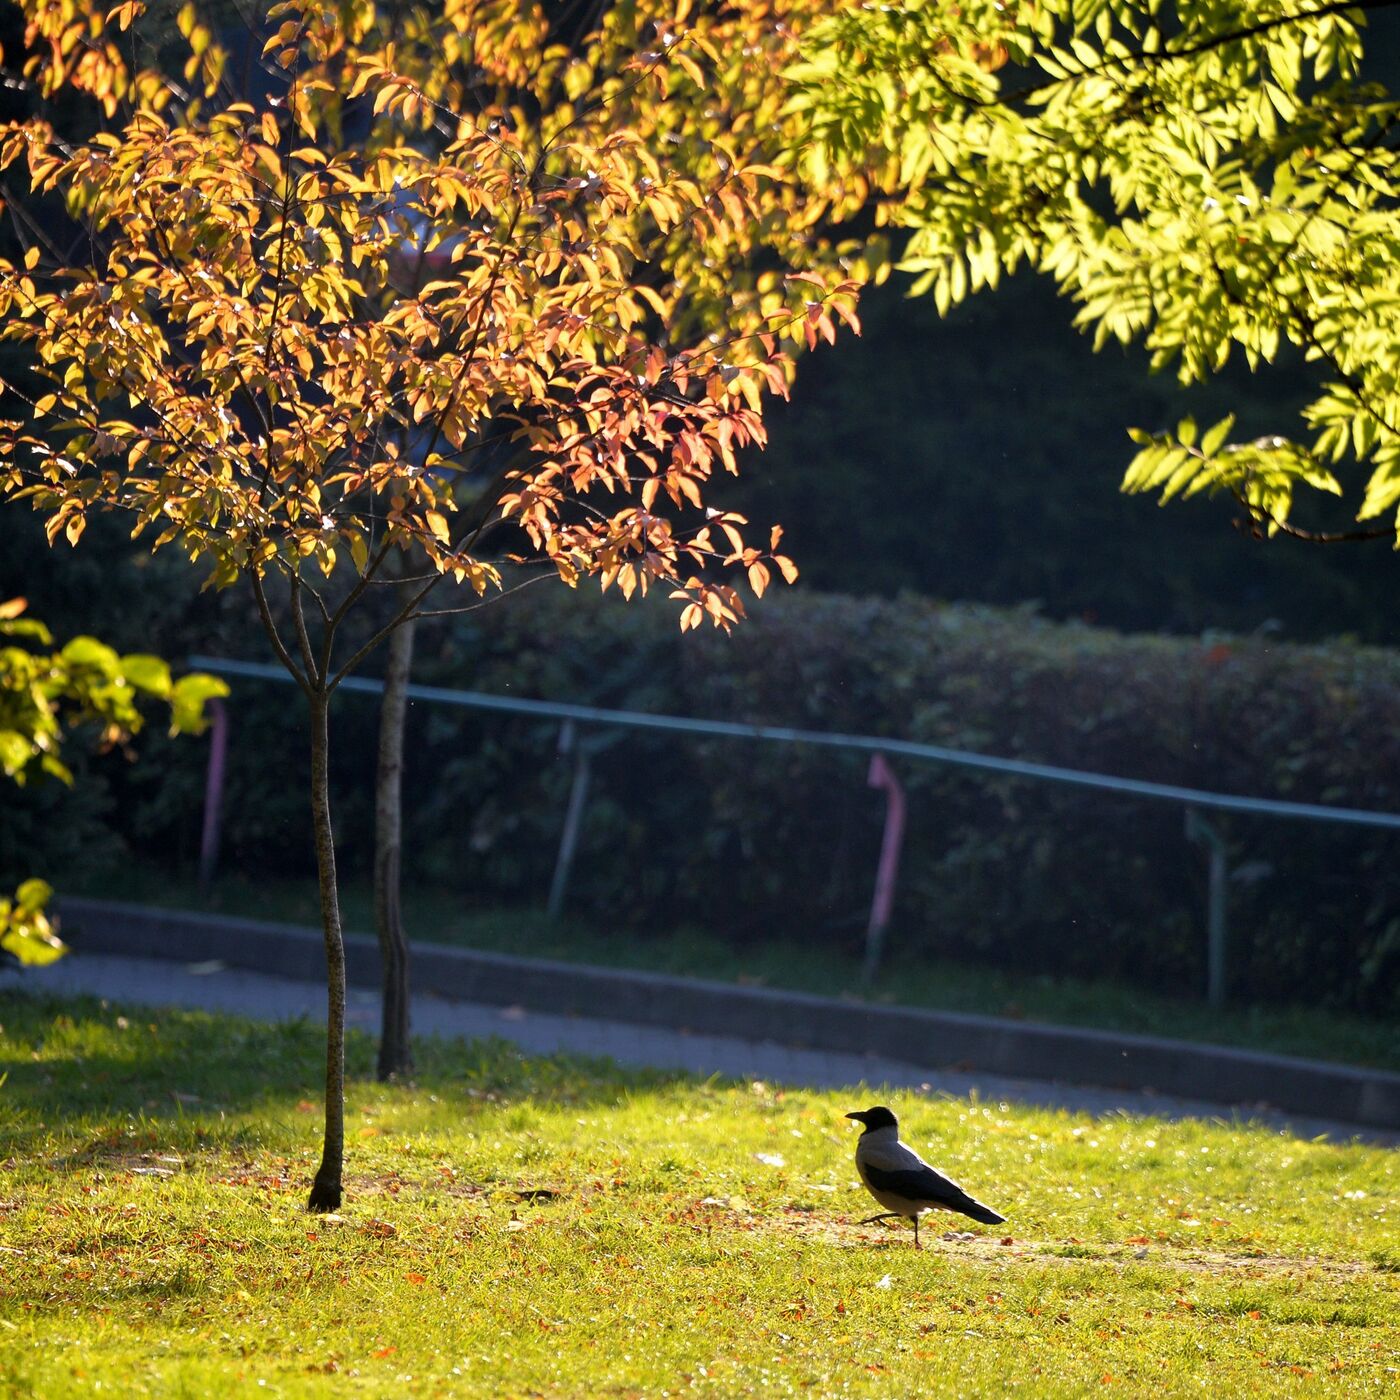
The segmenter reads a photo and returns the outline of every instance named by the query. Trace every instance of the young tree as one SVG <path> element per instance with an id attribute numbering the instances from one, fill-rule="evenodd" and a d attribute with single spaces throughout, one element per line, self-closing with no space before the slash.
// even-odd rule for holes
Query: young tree
<path id="1" fill-rule="evenodd" d="M 1168 434 L 1133 433 L 1141 448 L 1125 476 L 1125 489 L 1173 496 L 1225 490 L 1242 503 L 1258 531 L 1315 538 L 1398 537 L 1400 468 L 1400 106 L 1362 70 L 1366 12 L 1389 8 L 1386 2 L 1235 0 L 1161 6 L 1151 0 L 1057 0 L 1035 5 L 908 3 L 855 7 L 812 31 L 803 63 L 792 69 L 818 168 L 871 169 L 885 194 L 884 219 L 910 231 L 902 262 L 943 311 L 1024 263 L 1054 278 L 1097 343 L 1143 339 L 1157 368 L 1174 365 L 1182 382 L 1202 381 L 1240 353 L 1252 369 L 1293 348 L 1323 381 L 1303 413 L 1304 433 L 1232 442 L 1229 417 L 1200 432 L 1190 419 Z M 1364 480 L 1356 516 L 1376 525 L 1338 533 L 1297 528 L 1289 517 L 1299 485 L 1340 495 L 1347 466 Z"/>
<path id="2" fill-rule="evenodd" d="M 530 160 L 561 130 L 569 128 L 575 140 L 599 142 L 619 126 L 630 130 L 655 161 L 723 205 L 729 173 L 736 168 L 776 170 L 792 165 L 800 126 L 785 109 L 784 67 L 796 57 L 798 37 L 815 18 L 834 9 L 829 0 L 746 0 L 743 4 L 679 6 L 663 24 L 627 4 L 539 7 L 526 0 L 504 0 L 492 5 L 398 6 L 382 26 L 359 35 L 358 48 L 453 112 L 483 107 L 506 111 Z M 840 230 L 869 195 L 860 174 L 821 185 L 767 177 L 751 188 L 743 217 L 679 225 L 650 246 L 643 280 L 669 352 L 702 349 L 707 336 L 732 338 L 759 330 L 784 304 L 778 270 L 784 266 L 862 279 L 869 255 L 862 239 Z M 408 981 L 409 952 L 401 915 L 401 783 L 407 691 L 415 626 L 410 619 L 391 638 L 384 673 L 377 780 L 374 903 L 383 972 L 382 1023 L 377 1073 L 384 1079 L 411 1070 Z M 659 82 L 637 82 L 634 60 L 640 53 L 665 62 Z M 490 503 L 497 470 L 478 468 L 483 501 Z M 415 260 L 415 276 L 431 277 L 431 259 Z M 372 124 L 364 139 L 373 145 L 387 134 Z"/>
<path id="3" fill-rule="evenodd" d="M 763 396 L 788 389 L 788 343 L 834 338 L 834 316 L 852 317 L 853 286 L 777 263 L 757 313 L 678 348 L 668 334 L 677 313 L 653 289 L 651 268 L 677 240 L 742 241 L 770 172 L 719 153 L 711 183 L 662 162 L 633 128 L 596 115 L 685 65 L 679 35 L 590 76 L 599 97 L 586 122 L 571 104 L 536 129 L 509 106 L 427 83 L 423 51 L 413 77 L 398 46 L 375 47 L 372 10 L 273 7 L 263 98 L 227 100 L 228 53 L 188 4 L 179 14 L 191 90 L 123 62 L 119 31 L 141 14 L 133 1 L 103 17 L 66 3 L 33 8 L 26 80 L 45 93 L 73 87 L 100 102 L 106 118 L 87 140 L 63 139 L 43 114 L 12 125 L 0 141 L 0 163 L 28 170 L 31 244 L 21 263 L 0 263 L 0 314 L 44 386 L 8 386 L 25 411 L 0 425 L 0 487 L 46 512 L 50 534 L 76 543 L 91 510 L 129 511 L 135 531 L 207 562 L 212 586 L 249 585 L 273 651 L 302 689 L 310 729 L 311 802 L 328 981 L 325 1135 L 309 1208 L 334 1210 L 343 1194 L 344 968 L 328 778 L 330 701 L 343 678 L 403 623 L 468 605 L 432 606 L 443 580 L 468 584 L 480 599 L 524 584 L 533 568 L 572 586 L 591 576 L 630 595 L 661 585 L 681 604 L 681 627 L 730 626 L 744 615 L 735 569 L 761 594 L 774 572 L 794 576 L 775 529 L 753 543 L 741 517 L 705 504 L 715 475 L 737 470 L 739 450 L 763 442 Z M 476 67 L 510 76 L 537 48 L 539 16 L 510 6 L 463 4 L 458 42 Z M 382 586 L 400 595 L 387 621 L 346 641 L 363 604 Z M 462 492 L 473 456 L 508 444 L 513 452 L 492 483 Z M 40 198 L 60 196 L 80 236 L 73 253 L 49 230 Z M 505 521 L 522 543 L 512 567 L 484 553 L 483 533 Z M 353 129 L 365 107 L 375 119 L 369 138 Z"/>
<path id="4" fill-rule="evenodd" d="M 103 750 L 126 744 L 142 728 L 141 700 L 158 700 L 171 707 L 171 734 L 201 732 L 205 701 L 228 694 L 225 682 L 197 672 L 173 680 L 168 663 L 150 654 L 121 655 L 93 637 L 78 636 L 54 652 L 52 635 L 43 623 L 25 615 L 26 599 L 0 600 L 0 774 L 22 787 L 36 771 L 70 784 L 73 775 L 60 756 L 66 731 L 93 724 Z M 25 964 L 42 965 L 61 957 L 66 950 L 45 910 L 53 889 L 46 881 L 32 877 L 22 882 L 13 896 L 0 895 L 0 951 Z"/>

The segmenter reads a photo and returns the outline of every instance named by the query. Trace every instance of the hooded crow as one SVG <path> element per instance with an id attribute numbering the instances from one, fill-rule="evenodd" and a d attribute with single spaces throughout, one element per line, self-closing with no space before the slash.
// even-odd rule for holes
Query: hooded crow
<path id="1" fill-rule="evenodd" d="M 845 1114 L 865 1127 L 857 1143 L 855 1161 L 860 1176 L 869 1193 L 887 1210 L 859 1223 L 866 1224 L 892 1217 L 912 1219 L 916 1245 L 919 1249 L 918 1218 L 923 1211 L 937 1208 L 961 1213 L 985 1224 L 1000 1224 L 1006 1218 L 982 1204 L 924 1162 L 916 1153 L 899 1141 L 897 1119 L 887 1107 L 880 1106 Z"/>

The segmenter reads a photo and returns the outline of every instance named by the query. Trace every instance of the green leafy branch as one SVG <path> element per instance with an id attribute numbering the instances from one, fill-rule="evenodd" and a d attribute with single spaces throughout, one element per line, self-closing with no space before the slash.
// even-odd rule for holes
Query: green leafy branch
<path id="1" fill-rule="evenodd" d="M 1157 368 L 1173 367 L 1182 383 L 1204 381 L 1239 355 L 1255 370 L 1291 349 L 1327 377 L 1304 412 L 1310 448 L 1281 435 L 1228 443 L 1228 423 L 1198 437 L 1189 419 L 1174 434 L 1142 435 L 1124 487 L 1172 498 L 1224 490 L 1240 501 L 1261 533 L 1320 539 L 1377 537 L 1374 528 L 1334 533 L 1300 530 L 1288 521 L 1299 483 L 1340 495 L 1335 469 L 1354 461 L 1367 471 L 1357 520 L 1391 515 L 1400 535 L 1400 104 L 1362 72 L 1364 11 L 1391 4 L 1282 3 L 1278 0 L 1048 0 L 1033 7 L 906 0 L 845 10 L 803 36 L 803 61 L 788 73 L 819 164 L 873 174 L 882 199 L 880 218 L 909 232 L 901 266 L 944 312 L 1024 265 L 1050 277 L 1076 306 L 1074 321 L 1096 344 L 1141 342 Z"/>
<path id="2" fill-rule="evenodd" d="M 144 726 L 141 702 L 158 701 L 170 707 L 170 734 L 198 734 L 205 726 L 205 702 L 229 694 L 226 682 L 201 672 L 173 678 L 168 664 L 154 654 L 121 654 L 91 636 L 77 636 L 57 651 L 50 631 L 42 622 L 24 616 L 26 599 L 0 601 L 0 729 L 0 773 L 22 786 L 36 770 L 71 784 L 73 775 L 60 754 L 64 740 L 75 727 L 96 725 L 103 750 L 125 743 Z M 25 880 L 13 897 L 0 897 L 0 949 L 29 964 L 50 962 L 65 950 L 44 910 L 52 890 L 42 879 Z"/>
<path id="3" fill-rule="evenodd" d="M 1280 436 L 1265 436 L 1246 442 L 1227 441 L 1235 420 L 1230 414 L 1201 432 L 1192 417 L 1183 418 L 1173 431 L 1155 434 L 1134 427 L 1128 434 L 1141 448 L 1127 468 L 1121 488 L 1131 494 L 1158 492 L 1161 505 L 1178 498 L 1228 492 L 1248 510 L 1251 520 L 1270 536 L 1285 528 L 1291 511 L 1295 487 L 1302 484 L 1340 497 L 1342 486 L 1333 472 L 1305 447 Z"/>

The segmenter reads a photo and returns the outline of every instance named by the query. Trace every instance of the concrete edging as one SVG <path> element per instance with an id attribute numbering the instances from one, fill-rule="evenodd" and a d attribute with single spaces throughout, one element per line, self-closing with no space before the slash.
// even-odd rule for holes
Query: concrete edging
<path id="1" fill-rule="evenodd" d="M 442 997 L 567 1015 L 590 1016 L 782 1044 L 879 1056 L 930 1069 L 948 1067 L 1007 1076 L 1159 1093 L 1251 1108 L 1263 1107 L 1377 1128 L 1400 1130 L 1400 1074 L 1196 1043 L 948 1012 L 861 1004 L 798 993 L 417 943 L 413 951 L 413 985 Z M 75 950 L 193 962 L 216 959 L 235 967 L 301 980 L 321 981 L 325 973 L 321 935 L 303 927 L 66 896 L 59 903 L 65 937 Z M 346 936 L 347 976 L 351 986 L 379 985 L 378 945 L 372 937 Z"/>

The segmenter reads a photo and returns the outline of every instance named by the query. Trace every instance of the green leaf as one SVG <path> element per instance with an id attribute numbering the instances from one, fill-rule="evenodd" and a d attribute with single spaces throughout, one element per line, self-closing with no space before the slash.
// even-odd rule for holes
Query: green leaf
<path id="1" fill-rule="evenodd" d="M 1231 414 L 1221 420 L 1208 429 L 1201 443 L 1201 453 L 1208 458 L 1214 456 L 1224 443 L 1232 428 L 1235 420 L 1235 415 Z"/>
<path id="2" fill-rule="evenodd" d="M 25 617 L 0 621 L 0 635 L 34 637 L 42 646 L 51 646 L 53 638 L 48 629 L 42 622 Z"/>
<path id="3" fill-rule="evenodd" d="M 53 894 L 53 888 L 48 882 L 40 878 L 32 878 L 23 882 L 16 891 L 15 904 L 18 911 L 25 914 L 32 914 L 42 909 Z"/>
<path id="4" fill-rule="evenodd" d="M 160 657 L 147 654 L 134 654 L 121 657 L 121 673 L 130 684 L 140 690 L 164 699 L 170 696 L 172 688 L 169 665 Z"/>
<path id="5" fill-rule="evenodd" d="M 0 729 L 0 768 L 8 777 L 17 778 L 34 755 L 34 749 L 30 740 L 23 734 L 13 729 Z"/>
<path id="6" fill-rule="evenodd" d="M 203 710 L 207 700 L 225 697 L 230 693 L 228 685 L 222 679 L 203 673 L 191 673 L 175 682 L 172 694 L 172 734 L 202 732 L 205 725 Z"/>
<path id="7" fill-rule="evenodd" d="M 54 753 L 44 753 L 40 760 L 41 770 L 56 778 L 69 786 L 73 785 L 73 776 L 71 771 Z"/>
<path id="8" fill-rule="evenodd" d="M 41 966 L 55 961 L 68 951 L 42 910 L 53 893 L 51 886 L 43 879 L 33 878 L 21 883 L 13 900 L 0 897 L 0 947 L 23 964 Z"/>
<path id="9" fill-rule="evenodd" d="M 86 667 L 98 670 L 110 678 L 114 678 L 120 671 L 120 658 L 114 649 L 90 636 L 78 636 L 69 641 L 62 649 L 59 654 L 63 661 L 74 667 Z"/>

